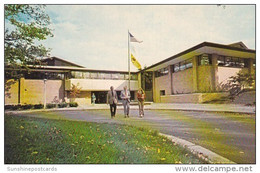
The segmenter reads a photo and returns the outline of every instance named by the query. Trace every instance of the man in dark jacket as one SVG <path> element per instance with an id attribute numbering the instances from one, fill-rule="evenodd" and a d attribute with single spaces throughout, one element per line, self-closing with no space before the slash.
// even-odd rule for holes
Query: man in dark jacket
<path id="1" fill-rule="evenodd" d="M 110 106 L 111 116 L 111 118 L 115 117 L 117 105 L 118 99 L 116 91 L 115 91 L 113 86 L 111 86 L 110 89 L 110 91 L 108 91 L 107 98 L 107 104 L 111 105 Z"/>

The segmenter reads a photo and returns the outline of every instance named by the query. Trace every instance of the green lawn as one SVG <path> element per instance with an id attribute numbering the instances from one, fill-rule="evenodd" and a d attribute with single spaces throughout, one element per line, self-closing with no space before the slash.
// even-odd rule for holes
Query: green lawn
<path id="1" fill-rule="evenodd" d="M 102 124 L 76 121 L 72 121 L 56 118 L 52 119 L 45 117 L 39 118 L 5 115 L 5 163 L 24 163 L 28 164 L 33 163 L 81 163 L 204 163 L 186 150 L 176 145 L 166 138 L 158 135 L 158 131 L 155 131 L 148 128 L 138 127 L 128 125 L 110 124 Z"/>

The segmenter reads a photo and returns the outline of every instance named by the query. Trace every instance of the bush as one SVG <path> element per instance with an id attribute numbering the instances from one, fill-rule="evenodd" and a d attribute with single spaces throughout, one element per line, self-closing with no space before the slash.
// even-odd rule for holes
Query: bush
<path id="1" fill-rule="evenodd" d="M 22 107 L 20 106 L 22 105 L 5 105 L 5 110 L 16 110 Z"/>
<path id="2" fill-rule="evenodd" d="M 34 109 L 41 109 L 45 106 L 42 104 L 35 104 L 34 107 Z"/>
<path id="3" fill-rule="evenodd" d="M 4 109 L 5 107 L 5 110 L 11 110 L 12 109 L 14 105 L 5 105 Z"/>
<path id="4" fill-rule="evenodd" d="M 58 106 L 59 108 L 63 108 L 68 106 L 68 103 L 62 103 L 58 104 Z"/>
<path id="5" fill-rule="evenodd" d="M 76 102 L 72 102 L 68 104 L 70 105 L 68 106 L 73 107 L 78 107 L 78 103 Z"/>
<path id="6" fill-rule="evenodd" d="M 56 106 L 56 104 L 55 104 L 50 103 L 46 105 L 47 110 L 48 109 L 55 108 Z"/>
<path id="7" fill-rule="evenodd" d="M 21 107 L 20 108 L 24 110 L 28 109 L 32 109 L 33 107 L 33 105 L 29 104 L 24 104 L 26 105 L 21 105 Z"/>

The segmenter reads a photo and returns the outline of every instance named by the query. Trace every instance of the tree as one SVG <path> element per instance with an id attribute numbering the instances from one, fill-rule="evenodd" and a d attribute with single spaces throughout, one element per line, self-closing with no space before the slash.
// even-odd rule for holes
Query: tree
<path id="1" fill-rule="evenodd" d="M 248 88 L 254 88 L 255 84 L 255 74 L 245 73 L 241 71 L 239 71 L 236 76 L 231 76 L 229 81 L 228 84 L 229 88 L 230 96 L 229 96 L 231 100 L 234 100 L 235 96 L 237 95 L 245 89 Z"/>
<path id="2" fill-rule="evenodd" d="M 71 101 L 74 102 L 76 97 L 78 97 L 80 94 L 82 88 L 79 87 L 79 83 L 76 84 L 78 85 L 72 84 L 71 92 L 70 90 L 70 95 L 72 99 Z"/>
<path id="3" fill-rule="evenodd" d="M 48 36 L 53 36 L 50 28 L 47 27 L 50 25 L 50 20 L 49 16 L 45 12 L 45 5 L 11 5 L 9 4 L 4 6 L 5 10 L 5 38 L 4 42 L 5 58 L 5 64 L 12 70 L 6 70 L 5 73 L 6 77 L 19 78 L 21 69 L 28 69 L 28 65 L 35 65 L 40 64 L 40 57 L 45 57 L 50 50 L 46 48 L 41 44 L 36 44 L 35 41 L 39 42 L 39 41 L 47 39 Z"/>

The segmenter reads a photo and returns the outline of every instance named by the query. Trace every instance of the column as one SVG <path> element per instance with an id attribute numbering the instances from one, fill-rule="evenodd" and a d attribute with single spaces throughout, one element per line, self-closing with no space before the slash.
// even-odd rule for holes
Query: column
<path id="1" fill-rule="evenodd" d="M 213 91 L 216 91 L 218 83 L 218 78 L 217 74 L 218 66 L 218 61 L 217 63 L 218 55 L 216 54 L 212 54 L 212 66 L 211 77 L 212 81 L 211 79 L 212 83 L 211 81 L 211 87 Z"/>
<path id="2" fill-rule="evenodd" d="M 253 60 L 254 59 L 250 58 L 248 60 L 248 72 L 249 74 L 253 74 Z"/>
<path id="3" fill-rule="evenodd" d="M 142 85 L 141 86 L 142 81 L 141 76 L 141 72 L 139 72 L 138 75 L 138 87 L 139 89 Z M 144 79 L 143 78 L 143 80 L 144 80 Z M 144 88 L 143 87 L 143 89 L 144 89 Z"/>
<path id="4" fill-rule="evenodd" d="M 156 92 L 155 79 L 155 73 L 153 70 L 152 75 L 153 89 L 153 101 L 156 102 L 157 102 L 156 96 Z"/>
<path id="5" fill-rule="evenodd" d="M 193 92 L 197 92 L 198 90 L 198 71 L 197 73 L 198 65 L 198 58 L 199 57 L 195 56 L 192 58 L 193 72 Z"/>
<path id="6" fill-rule="evenodd" d="M 20 90 L 18 94 L 19 94 L 19 97 L 18 104 L 24 104 L 24 91 L 25 93 L 24 86 L 24 79 L 25 81 L 24 77 L 21 77 L 20 79 L 19 90 Z"/>
<path id="7" fill-rule="evenodd" d="M 168 70 L 169 72 L 168 77 L 169 75 L 169 80 L 167 81 L 170 81 L 170 95 L 174 94 L 173 93 L 173 84 L 172 77 L 173 69 L 172 65 L 169 65 Z"/>

